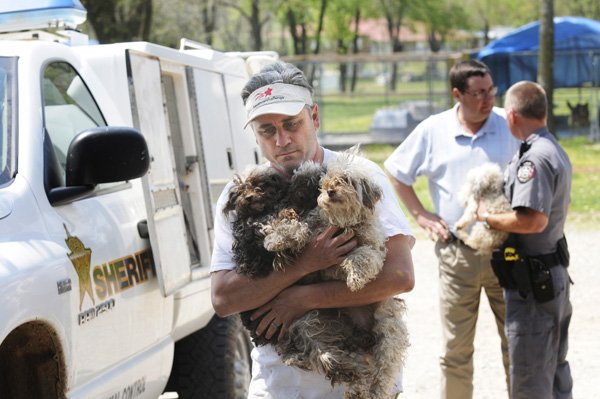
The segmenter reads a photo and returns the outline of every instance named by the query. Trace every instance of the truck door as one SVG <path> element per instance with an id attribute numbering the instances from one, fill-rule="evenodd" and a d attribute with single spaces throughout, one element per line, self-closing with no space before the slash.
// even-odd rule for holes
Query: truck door
<path id="1" fill-rule="evenodd" d="M 191 68 L 188 77 L 192 102 L 199 119 L 201 135 L 207 160 L 207 173 L 210 184 L 210 189 L 213 207 L 226 183 L 232 178 L 234 173 L 243 171 L 246 166 L 259 163 L 258 149 L 253 133 L 248 129 L 244 130 L 245 116 L 245 111 L 240 95 L 246 80 L 242 77 L 198 68 Z"/>
<path id="2" fill-rule="evenodd" d="M 146 138 L 151 158 L 150 172 L 143 179 L 145 198 L 148 215 L 148 229 L 158 277 L 163 295 L 168 296 L 191 280 L 191 259 L 185 222 L 179 182 L 177 177 L 173 147 L 173 139 L 170 129 L 169 116 L 165 107 L 166 100 L 162 85 L 160 60 L 128 49 L 127 54 L 128 69 L 134 126 L 139 129 Z"/>
<path id="3" fill-rule="evenodd" d="M 246 121 L 246 113 L 241 96 L 242 89 L 248 80 L 238 76 L 228 75 L 224 75 L 224 81 L 226 98 L 231 121 L 231 127 L 232 141 L 234 145 L 234 159 L 237 167 L 243 169 L 247 165 L 257 164 L 260 162 L 258 148 L 254 134 L 249 126 L 244 130 L 244 125 Z"/>

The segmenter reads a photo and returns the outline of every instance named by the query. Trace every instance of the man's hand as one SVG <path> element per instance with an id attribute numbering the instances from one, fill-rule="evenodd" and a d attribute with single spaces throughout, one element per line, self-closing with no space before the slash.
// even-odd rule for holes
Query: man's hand
<path id="1" fill-rule="evenodd" d="M 347 231 L 337 235 L 339 228 L 331 226 L 313 238 L 296 260 L 292 267 L 302 267 L 307 274 L 324 269 L 333 265 L 341 263 L 349 252 L 353 250 L 358 244 L 352 231 Z"/>
<path id="2" fill-rule="evenodd" d="M 263 316 L 256 330 L 256 335 L 264 335 L 268 340 L 279 331 L 278 339 L 281 339 L 293 322 L 310 310 L 303 306 L 304 301 L 301 298 L 301 286 L 291 286 L 280 293 L 269 302 L 255 310 L 251 316 L 252 321 Z"/>
<path id="3" fill-rule="evenodd" d="M 264 337 L 272 337 L 279 329 L 279 325 L 282 325 L 278 338 L 280 339 L 294 321 L 312 309 L 336 308 L 358 306 L 374 303 L 401 293 L 411 291 L 414 285 L 414 273 L 411 254 L 410 255 L 412 237 L 397 235 L 389 238 L 386 243 L 387 251 L 386 259 L 379 275 L 361 290 L 353 292 L 347 286 L 345 281 L 334 280 L 304 285 L 300 284 L 291 286 L 283 290 L 266 304 L 257 307 L 252 316 L 253 320 L 263 315 L 265 316 L 255 331 L 260 335 L 264 333 Z"/>
<path id="4" fill-rule="evenodd" d="M 321 270 L 340 263 L 344 260 L 347 254 L 357 246 L 357 242 L 352 231 L 348 231 L 340 233 L 340 229 L 334 226 L 330 226 L 321 233 L 315 236 L 299 256 L 291 267 L 300 267 L 308 274 Z M 252 316 L 253 320 L 264 315 L 256 330 L 257 335 L 264 335 L 268 339 L 279 331 L 279 339 L 283 336 L 293 321 L 303 315 L 308 309 L 304 307 L 302 297 L 298 295 L 301 290 L 299 286 L 291 286 L 281 292 L 270 301 L 256 310 Z"/>
<path id="5" fill-rule="evenodd" d="M 402 183 L 393 176 L 387 171 L 386 172 L 398 195 L 406 207 L 408 211 L 415 219 L 419 226 L 425 230 L 431 240 L 435 241 L 437 240 L 448 241 L 450 237 L 449 227 L 446 222 L 437 215 L 426 210 L 417 196 L 413 186 Z"/>
<path id="6" fill-rule="evenodd" d="M 416 220 L 420 227 L 424 229 L 427 233 L 429 238 L 434 241 L 438 240 L 445 241 L 449 240 L 450 236 L 449 228 L 447 223 L 437 215 L 427 211 L 424 211 L 416 216 Z"/>
<path id="7" fill-rule="evenodd" d="M 247 276 L 238 274 L 235 270 L 222 270 L 211 274 L 212 303 L 218 315 L 222 317 L 232 314 L 256 308 L 271 300 L 286 288 L 294 284 L 305 276 L 342 262 L 347 254 L 357 246 L 357 241 L 354 237 L 354 233 L 349 231 L 336 235 L 339 229 L 335 227 L 329 227 L 313 238 L 303 251 L 285 271 L 275 271 L 263 278 L 251 279 Z"/>

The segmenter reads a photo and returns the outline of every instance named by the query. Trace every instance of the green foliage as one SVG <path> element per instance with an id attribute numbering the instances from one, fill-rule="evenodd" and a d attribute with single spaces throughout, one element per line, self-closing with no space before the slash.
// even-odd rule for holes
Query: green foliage
<path id="1" fill-rule="evenodd" d="M 420 1 L 411 3 L 409 13 L 412 20 L 424 22 L 427 29 L 427 33 L 429 37 L 430 49 L 433 51 L 439 51 L 441 43 L 444 43 L 447 36 L 451 31 L 459 29 L 466 29 L 470 27 L 470 23 L 468 14 L 461 4 L 453 3 L 443 0 L 422 0 Z"/>
<path id="2" fill-rule="evenodd" d="M 349 42 L 352 38 L 352 23 L 357 9 L 360 9 L 361 0 L 349 0 L 345 1 L 337 0 L 330 0 L 328 4 L 327 15 L 327 23 L 325 26 L 325 33 L 326 37 L 333 41 Z"/>
<path id="3" fill-rule="evenodd" d="M 88 26 L 92 28 L 96 37 L 100 43 L 110 43 L 140 40 L 148 40 L 150 36 L 150 31 L 153 11 L 152 6 L 152 0 L 104 0 L 100 1 L 92 0 L 81 0 L 87 11 Z"/>
<path id="4" fill-rule="evenodd" d="M 314 45 L 319 12 L 323 0 L 85 0 L 81 0 L 88 12 L 88 21 L 82 28 L 103 43 L 111 43 L 132 40 L 147 40 L 173 47 L 178 46 L 179 38 L 186 37 L 228 51 L 250 51 L 253 42 L 250 16 L 255 6 L 260 19 L 253 22 L 262 24 L 260 30 L 264 49 L 277 51 L 287 55 L 291 46 L 286 12 L 290 9 L 294 11 L 299 23 L 303 23 L 308 37 L 307 49 Z M 410 18 L 426 22 L 430 32 L 434 31 L 439 34 L 458 29 L 486 30 L 495 25 L 510 25 L 515 27 L 539 19 L 539 2 L 524 2 L 520 0 L 464 0 L 460 1 L 436 0 L 411 1 L 407 0 L 379 0 L 368 2 L 357 0 L 327 0 L 324 28 L 329 43 L 323 43 L 322 48 L 336 49 L 336 40 L 350 41 L 348 21 L 355 15 L 356 6 L 360 7 L 361 18 L 384 18 L 389 15 L 393 24 L 407 25 L 411 23 Z M 600 3 L 596 0 L 571 0 L 567 2 L 555 2 L 555 15 L 576 15 L 600 20 Z"/>
<path id="5" fill-rule="evenodd" d="M 572 0 L 564 2 L 555 2 L 555 15 L 562 15 L 583 16 L 591 19 L 600 20 L 600 2 L 597 0 Z"/>

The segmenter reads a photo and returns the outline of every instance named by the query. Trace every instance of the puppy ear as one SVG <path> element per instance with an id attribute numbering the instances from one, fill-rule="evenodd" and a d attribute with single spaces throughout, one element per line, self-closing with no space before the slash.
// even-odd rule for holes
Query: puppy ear
<path id="1" fill-rule="evenodd" d="M 346 150 L 346 153 L 350 155 L 351 157 L 354 156 L 358 156 L 361 154 L 360 147 L 360 143 L 358 143 L 354 145 Z"/>
<path id="2" fill-rule="evenodd" d="M 237 200 L 244 190 L 244 182 L 240 175 L 236 174 L 233 178 L 233 185 L 229 192 L 228 200 L 223 209 L 223 214 L 228 215 L 231 211 L 235 210 Z"/>
<path id="3" fill-rule="evenodd" d="M 375 205 L 382 195 L 382 191 L 378 185 L 366 179 L 361 179 L 359 183 L 358 192 L 359 190 L 359 197 L 365 207 L 371 210 L 375 208 Z"/>

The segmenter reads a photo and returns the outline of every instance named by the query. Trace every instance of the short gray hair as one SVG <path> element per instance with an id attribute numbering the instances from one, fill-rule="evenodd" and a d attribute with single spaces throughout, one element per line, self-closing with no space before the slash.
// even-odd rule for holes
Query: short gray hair
<path id="1" fill-rule="evenodd" d="M 246 104 L 246 102 L 251 93 L 264 86 L 275 83 L 285 83 L 300 86 L 308 89 L 312 95 L 313 91 L 312 88 L 303 72 L 295 66 L 289 63 L 278 61 L 264 67 L 256 74 L 250 78 L 242 90 L 241 94 L 244 104 Z"/>
<path id="2" fill-rule="evenodd" d="M 507 111 L 511 109 L 526 118 L 541 120 L 546 118 L 547 114 L 547 107 L 548 107 L 546 94 L 542 86 L 537 83 L 529 81 L 521 81 L 511 86 L 506 93 L 505 98 L 504 107 Z"/>

